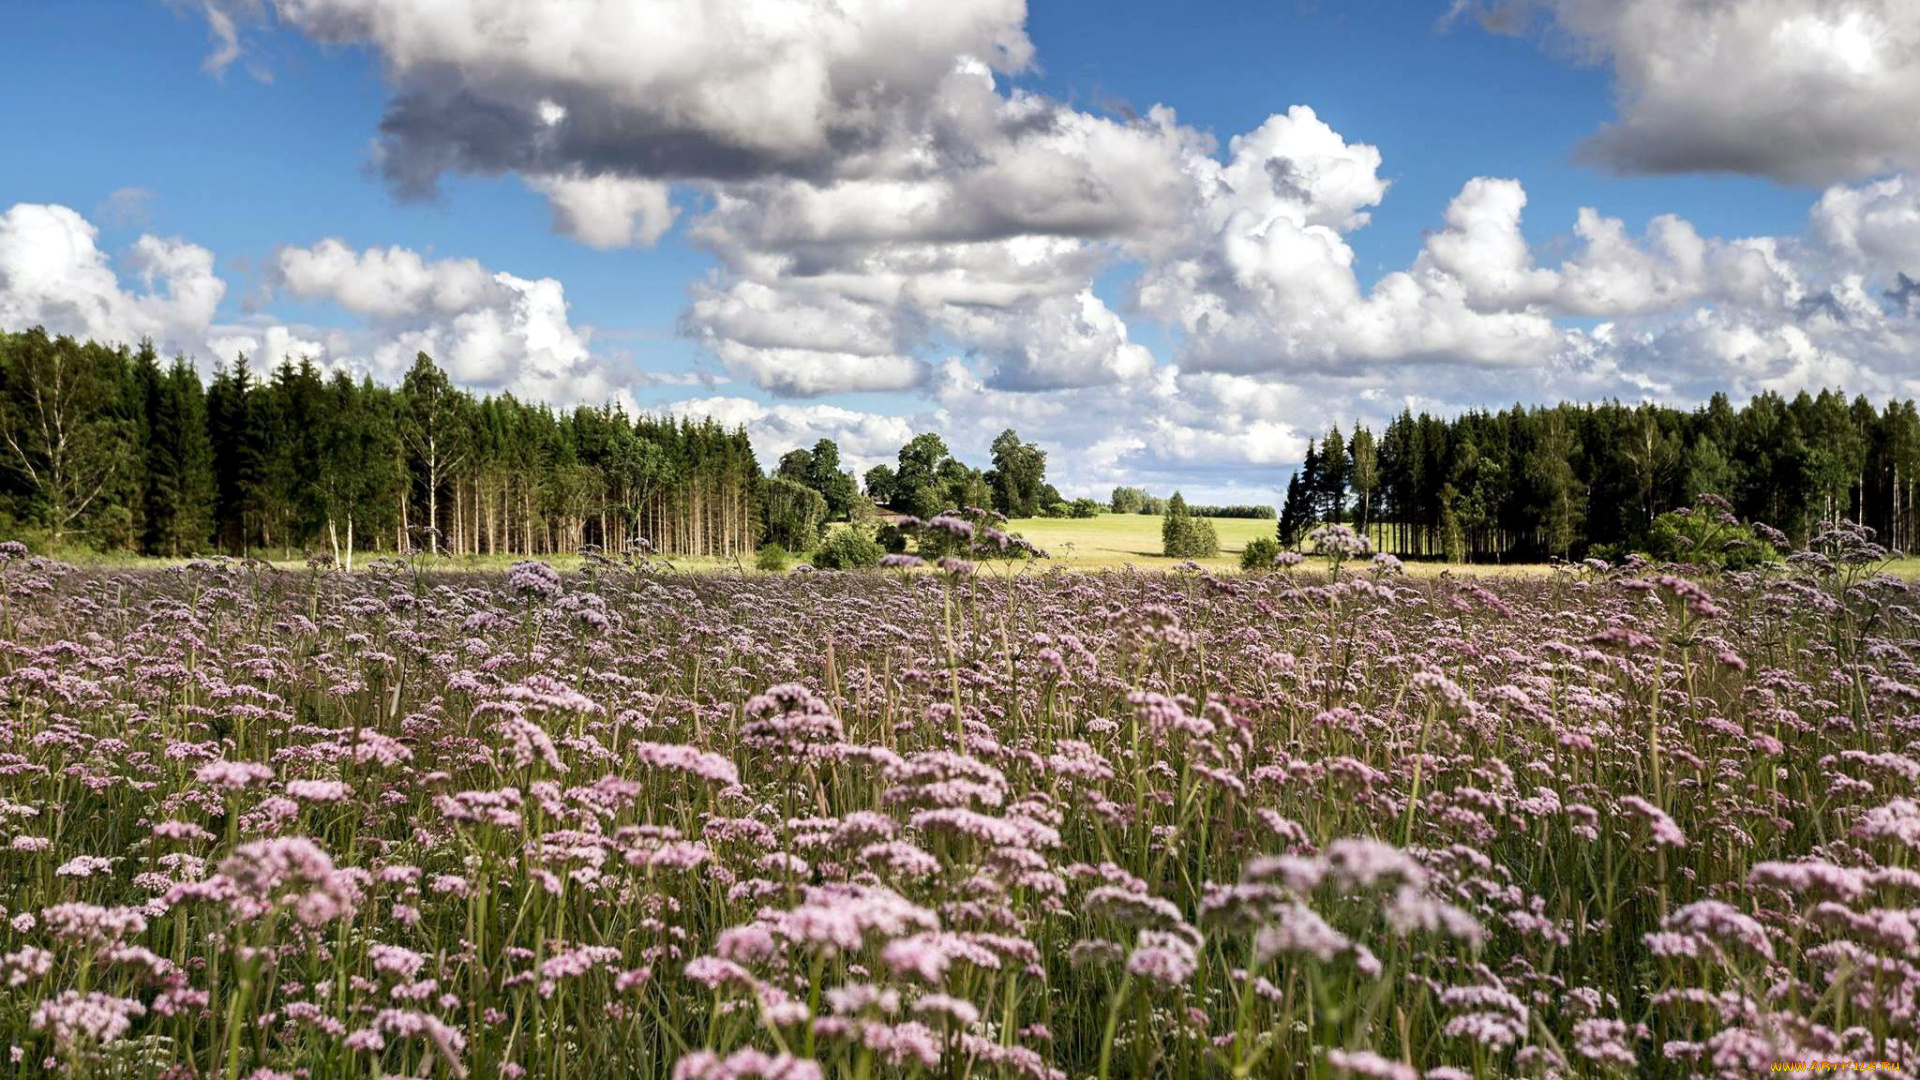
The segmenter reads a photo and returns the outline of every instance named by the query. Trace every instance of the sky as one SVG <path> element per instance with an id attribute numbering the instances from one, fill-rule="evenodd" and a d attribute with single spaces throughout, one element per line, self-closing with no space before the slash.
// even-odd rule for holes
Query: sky
<path id="1" fill-rule="evenodd" d="M 1132 484 L 1210 502 L 1273 502 L 1310 438 L 1410 409 L 1449 412 L 1560 400 L 1697 401 L 1830 387 L 1879 399 L 1916 394 L 1920 367 L 1920 6 L 1903 0 L 1307 0 L 1290 3 L 967 0 L 548 0 L 77 0 L 9 6 L 0 98 L 0 326 L 158 344 L 203 366 L 299 357 L 392 381 L 423 349 L 475 392 L 713 417 L 748 428 L 763 461 L 826 436 L 860 469 L 888 458 L 916 431 L 936 430 L 974 464 L 1007 426 L 1049 451 L 1049 476 L 1070 497 Z"/>

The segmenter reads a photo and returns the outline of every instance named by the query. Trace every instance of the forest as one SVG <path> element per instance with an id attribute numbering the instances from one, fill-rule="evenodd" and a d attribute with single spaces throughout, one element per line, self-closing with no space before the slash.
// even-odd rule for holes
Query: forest
<path id="1" fill-rule="evenodd" d="M 34 329 L 0 335 L 0 537 L 33 539 L 45 546 L 174 557 L 211 553 L 328 556 L 350 566 L 356 553 L 553 555 L 583 550 L 741 559 L 767 542 L 802 551 L 823 540 L 829 520 L 873 521 L 878 509 L 924 518 L 961 507 L 985 507 L 1011 518 L 1162 512 L 1169 500 L 1133 486 L 1116 487 L 1109 502 L 1066 498 L 1046 479 L 1047 451 L 1008 430 L 992 443 L 989 468 L 966 465 L 936 433 L 921 433 L 857 481 L 830 439 L 788 453 L 764 472 L 744 431 L 701 420 L 628 414 L 614 405 L 563 409 L 462 390 L 425 354 L 391 387 L 291 358 L 258 370 L 243 357 L 204 380 L 188 358 L 161 359 L 152 346 L 78 341 Z M 1727 499 L 1736 515 L 1803 539 L 1822 524 L 1857 520 L 1897 550 L 1909 547 L 1920 522 L 1920 414 L 1911 401 L 1881 404 L 1826 391 L 1789 398 L 1766 392 L 1737 407 L 1724 393 L 1691 410 L 1614 401 L 1473 411 L 1449 418 L 1403 411 L 1378 433 L 1361 424 L 1314 438 L 1287 483 L 1275 530 L 1282 547 L 1297 547 L 1316 524 L 1349 523 L 1383 549 L 1408 558 L 1521 562 L 1643 550 L 1666 516 L 1706 495 Z M 1194 517 L 1273 517 L 1270 506 L 1193 506 Z"/>
<path id="2" fill-rule="evenodd" d="M 1345 523 L 1371 538 L 1376 548 L 1405 557 L 1473 561 L 1517 561 L 1623 555 L 1654 543 L 1664 520 L 1708 497 L 1727 501 L 1735 517 L 1779 529 L 1797 544 L 1823 526 L 1849 521 L 1867 525 L 1886 546 L 1906 551 L 1915 535 L 1920 478 L 1920 415 L 1912 401 L 1883 403 L 1827 390 L 1788 397 L 1764 392 L 1738 407 L 1723 393 L 1695 409 L 1611 402 L 1468 412 L 1450 419 L 1402 411 L 1377 435 L 1362 425 L 1345 437 L 1337 426 L 1309 444 L 1304 461 L 1289 480 L 1277 528 L 1281 545 L 1293 547 L 1318 523 Z"/>
<path id="3" fill-rule="evenodd" d="M 628 414 L 612 404 L 559 411 L 545 404 L 463 391 L 423 352 L 396 387 L 289 359 L 259 372 L 243 356 L 205 383 L 187 357 L 163 363 L 149 342 L 126 348 L 32 331 L 0 334 L 0 538 L 37 540 L 52 551 L 78 547 L 174 558 L 207 553 L 326 556 L 350 568 L 356 553 L 553 555 L 592 548 L 611 555 L 635 553 L 731 559 L 751 555 L 766 537 L 798 550 L 819 544 L 830 520 L 873 520 L 875 507 L 828 440 L 788 453 L 764 475 L 745 432 L 704 420 Z M 1044 480 L 1046 452 L 1008 430 L 992 446 L 994 468 L 980 471 L 957 460 L 937 434 L 920 434 L 900 450 L 897 465 L 869 471 L 867 485 L 901 508 L 929 517 L 949 508 L 990 506 L 1010 516 L 1097 512 L 1093 499 L 1070 504 Z"/>

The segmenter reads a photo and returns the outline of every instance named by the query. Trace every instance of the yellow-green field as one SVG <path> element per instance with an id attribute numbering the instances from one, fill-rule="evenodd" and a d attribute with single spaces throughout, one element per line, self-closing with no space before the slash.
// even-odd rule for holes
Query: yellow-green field
<path id="1" fill-rule="evenodd" d="M 1103 514 L 1093 519 L 1015 519 L 1005 527 L 1050 553 L 1051 559 L 1038 566 L 1060 565 L 1072 569 L 1098 570 L 1131 566 L 1143 569 L 1169 569 L 1184 561 L 1162 557 L 1161 518 L 1155 515 Z M 1255 538 L 1274 536 L 1276 525 L 1274 520 L 1213 518 L 1212 522 L 1220 542 L 1220 554 L 1210 559 L 1193 560 L 1213 570 L 1238 570 L 1241 551 Z M 1446 566 L 1440 563 L 1407 563 L 1409 573 L 1436 573 L 1443 569 L 1459 573 L 1544 572 L 1545 566 Z"/>
<path id="2" fill-rule="evenodd" d="M 1127 565 L 1169 567 L 1180 561 L 1162 557 L 1161 518 L 1153 515 L 1105 514 L 1089 519 L 1017 519 L 1008 523 L 1007 530 L 1018 534 L 1051 554 L 1052 561 L 1078 568 L 1107 568 Z M 1221 555 L 1199 562 L 1216 567 L 1238 567 L 1240 553 L 1249 541 L 1274 535 L 1275 521 L 1252 519 L 1211 519 L 1221 544 Z"/>
<path id="3" fill-rule="evenodd" d="M 1161 556 L 1161 518 L 1157 516 L 1104 514 L 1092 519 L 1014 519 L 1007 528 L 1050 553 L 1050 560 L 982 564 L 983 573 L 1035 573 L 1058 567 L 1073 570 L 1099 570 L 1132 567 L 1143 570 L 1169 570 L 1183 562 Z M 1270 520 L 1213 518 L 1213 523 L 1222 548 L 1218 556 L 1196 561 L 1214 571 L 1238 571 L 1240 553 L 1252 539 L 1273 535 L 1276 523 Z M 1465 565 L 1407 561 L 1406 572 L 1418 575 L 1446 572 L 1478 574 L 1541 573 L 1549 569 L 1541 564 Z M 171 561 L 75 549 L 60 553 L 61 561 L 104 569 L 163 565 Z M 439 569 L 503 571 L 521 556 L 498 555 L 432 559 L 421 556 L 421 565 Z M 751 557 L 736 561 L 702 558 L 663 560 L 679 570 L 692 571 L 737 569 L 752 570 Z M 1920 578 L 1920 558 L 1906 558 L 1889 563 L 1887 572 L 1906 578 Z M 541 556 L 541 560 L 566 570 L 578 568 L 582 559 L 576 554 Z M 266 559 L 280 569 L 303 569 L 303 558 L 286 559 L 276 552 Z M 356 569 L 376 557 L 364 554 L 355 558 Z M 1323 565 L 1313 560 L 1307 569 Z"/>

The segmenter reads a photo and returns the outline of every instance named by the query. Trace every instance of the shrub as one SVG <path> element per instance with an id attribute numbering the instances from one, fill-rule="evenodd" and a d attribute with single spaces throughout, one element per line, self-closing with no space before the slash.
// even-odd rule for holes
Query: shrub
<path id="1" fill-rule="evenodd" d="M 861 528 L 850 527 L 832 532 L 813 554 L 811 560 L 814 566 L 821 569 L 842 570 L 864 569 L 877 566 L 885 552 L 878 541 Z"/>
<path id="2" fill-rule="evenodd" d="M 1778 560 L 1777 553 L 1757 536 L 1754 530 L 1726 513 L 1708 508 L 1679 509 L 1659 515 L 1648 529 L 1647 542 L 1648 553 L 1661 561 L 1724 569 L 1743 569 Z"/>
<path id="3" fill-rule="evenodd" d="M 1241 569 L 1247 571 L 1262 571 L 1272 569 L 1282 549 L 1274 537 L 1258 537 L 1248 543 L 1241 553 L 1240 558 Z"/>
<path id="4" fill-rule="evenodd" d="M 1019 535 L 1005 532 L 1006 518 L 996 512 L 973 507 L 949 510 L 911 529 L 915 538 L 915 553 L 924 559 L 932 561 L 950 554 L 971 561 L 1000 560 L 1021 560 L 1046 555 Z"/>
<path id="5" fill-rule="evenodd" d="M 1102 507 L 1098 501 L 1091 498 L 1079 498 L 1070 503 L 1069 514 L 1074 519 L 1091 519 L 1097 517 L 1101 513 Z"/>
<path id="6" fill-rule="evenodd" d="M 776 572 L 785 571 L 791 560 L 791 556 L 785 548 L 775 542 L 761 545 L 755 556 L 755 565 L 758 570 Z"/>

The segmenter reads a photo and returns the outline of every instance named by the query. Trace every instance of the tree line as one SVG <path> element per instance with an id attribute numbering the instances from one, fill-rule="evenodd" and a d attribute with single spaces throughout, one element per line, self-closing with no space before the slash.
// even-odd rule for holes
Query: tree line
<path id="1" fill-rule="evenodd" d="M 127 349 L 33 331 L 0 334 L 0 532 L 16 536 L 37 529 L 54 549 L 80 541 L 105 550 L 175 557 L 208 553 L 325 553 L 349 565 L 356 551 L 543 555 L 584 549 L 732 557 L 753 551 L 762 527 L 763 479 L 745 432 L 706 421 L 627 415 L 615 405 L 557 411 L 546 405 L 464 392 L 423 352 L 396 387 L 321 370 L 305 359 L 257 373 L 243 356 L 205 382 L 184 356 L 163 364 L 149 342 Z"/>
<path id="2" fill-rule="evenodd" d="M 1571 558 L 1645 550 L 1661 533 L 1661 518 L 1707 495 L 1725 499 L 1739 518 L 1770 525 L 1800 543 L 1820 526 L 1846 519 L 1869 526 L 1890 547 L 1907 550 L 1920 527 L 1920 415 L 1912 401 L 1875 404 L 1824 390 L 1787 397 L 1767 391 L 1737 408 L 1724 393 L 1691 410 L 1616 401 L 1468 412 L 1450 419 L 1402 411 L 1377 436 L 1364 425 L 1345 436 L 1337 426 L 1309 444 L 1303 462 L 1290 478 L 1277 526 L 1277 540 L 1292 548 L 1318 523 L 1348 523 L 1382 549 L 1402 556 L 1471 561 Z"/>
<path id="3" fill-rule="evenodd" d="M 394 387 L 291 359 L 260 372 L 243 356 L 205 380 L 185 356 L 163 362 L 149 341 L 130 348 L 31 331 L 0 333 L 0 536 L 41 536 L 52 550 L 83 543 L 101 550 L 170 557 L 204 554 L 324 554 L 350 567 L 356 553 L 547 555 L 596 548 L 605 552 L 739 558 L 768 543 L 796 552 L 817 550 L 833 521 L 855 521 L 872 541 L 880 506 L 926 519 L 966 508 L 987 508 L 1009 517 L 1092 515 L 1101 508 L 1091 499 L 1067 500 L 1046 479 L 1046 452 L 1009 429 L 994 441 L 987 470 L 962 463 L 936 433 L 916 435 L 889 464 L 867 472 L 865 493 L 830 438 L 788 453 L 763 475 L 745 431 L 704 420 L 628 415 L 615 404 L 556 410 L 546 404 L 463 391 L 423 352 Z M 826 556 L 862 561 L 868 549 L 859 549 Z"/>
<path id="4" fill-rule="evenodd" d="M 702 420 L 627 414 L 614 404 L 568 409 L 463 391 L 423 352 L 395 386 L 289 359 L 259 371 L 243 357 L 205 380 L 184 356 L 163 362 L 149 342 L 128 348 L 28 331 L 0 334 L 0 535 L 151 555 L 325 553 L 349 565 L 357 552 L 547 555 L 584 549 L 737 559 L 770 542 L 799 553 L 825 541 L 830 521 L 852 521 L 877 534 L 881 509 L 922 519 L 975 507 L 1015 518 L 1167 513 L 1170 501 L 1124 486 L 1107 503 L 1064 497 L 1047 479 L 1047 451 L 1009 429 L 993 441 L 985 470 L 960 461 L 937 433 L 920 433 L 857 481 L 830 439 L 790 452 L 763 474 L 745 431 Z M 1608 402 L 1469 412 L 1451 419 L 1403 411 L 1376 434 L 1364 425 L 1311 440 L 1277 517 L 1276 540 L 1293 548 L 1319 523 L 1349 523 L 1378 548 L 1407 557 L 1525 560 L 1637 551 L 1669 534 L 1661 517 L 1708 494 L 1726 499 L 1739 517 L 1777 527 L 1797 540 L 1843 517 L 1872 527 L 1889 547 L 1911 548 L 1920 520 L 1920 415 L 1912 401 L 1880 405 L 1828 391 L 1787 397 L 1766 392 L 1737 407 L 1723 394 L 1692 410 Z M 1271 507 L 1183 506 L 1176 518 L 1275 517 Z M 1175 548 L 1207 550 L 1203 528 L 1175 525 Z"/>

